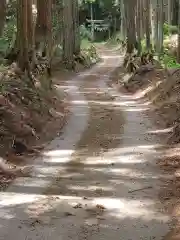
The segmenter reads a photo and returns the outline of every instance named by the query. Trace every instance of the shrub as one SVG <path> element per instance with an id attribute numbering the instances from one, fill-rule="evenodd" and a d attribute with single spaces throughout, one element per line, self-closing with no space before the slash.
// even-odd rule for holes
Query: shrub
<path id="1" fill-rule="evenodd" d="M 166 36 L 170 34 L 177 34 L 178 32 L 178 30 L 177 26 L 169 25 L 166 23 L 164 23 L 163 31 L 165 36 L 166 34 Z"/>
<path id="2" fill-rule="evenodd" d="M 81 39 L 91 39 L 91 33 L 89 29 L 87 29 L 85 25 L 81 25 L 80 28 L 80 33 Z"/>

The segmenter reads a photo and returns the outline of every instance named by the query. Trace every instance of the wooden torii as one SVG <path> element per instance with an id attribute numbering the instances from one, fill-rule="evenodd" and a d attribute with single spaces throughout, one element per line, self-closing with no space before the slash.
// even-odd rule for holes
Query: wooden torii
<path id="1" fill-rule="evenodd" d="M 94 34 L 95 30 L 98 31 L 108 31 L 109 35 L 109 39 L 110 37 L 110 23 L 106 23 L 108 22 L 104 20 L 94 20 L 86 19 L 87 23 L 89 23 L 91 28 L 91 37 L 93 41 L 94 39 Z"/>

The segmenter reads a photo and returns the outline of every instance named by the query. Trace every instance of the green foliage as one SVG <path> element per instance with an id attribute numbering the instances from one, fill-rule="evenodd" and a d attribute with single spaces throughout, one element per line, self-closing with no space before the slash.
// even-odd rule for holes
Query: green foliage
<path id="1" fill-rule="evenodd" d="M 164 35 L 169 35 L 169 25 L 165 23 L 164 24 L 163 29 Z"/>
<path id="2" fill-rule="evenodd" d="M 95 63 L 97 59 L 99 59 L 96 49 L 94 45 L 91 45 L 87 50 L 87 52 L 90 54 L 88 54 L 90 58 L 91 61 L 93 62 L 95 59 Z"/>
<path id="3" fill-rule="evenodd" d="M 116 34 L 113 34 L 110 39 L 108 39 L 107 43 L 106 41 L 107 45 L 111 46 L 112 45 L 117 45 L 121 44 L 121 41 L 124 41 L 124 37 L 122 36 L 120 32 L 116 32 Z"/>
<path id="4" fill-rule="evenodd" d="M 83 25 L 80 26 L 80 33 L 81 39 L 91 39 L 91 33 L 89 29 L 85 27 L 84 23 Z"/>
<path id="5" fill-rule="evenodd" d="M 86 38 L 85 38 L 81 40 L 81 49 L 85 49 L 89 47 L 92 43 Z"/>
<path id="6" fill-rule="evenodd" d="M 3 33 L 0 39 L 0 49 L 1 55 L 6 55 L 7 52 L 9 48 L 11 48 L 14 44 L 16 37 L 16 31 L 17 33 L 16 24 L 16 8 L 17 2 L 14 0 L 10 0 L 12 1 L 7 1 L 7 7 L 6 22 L 5 24 Z"/>
<path id="7" fill-rule="evenodd" d="M 0 39 L 0 52 L 4 55 L 6 54 L 7 50 L 13 46 L 16 38 L 16 30 L 17 32 L 15 18 L 12 18 L 6 22 L 3 33 L 2 37 Z"/>
<path id="8" fill-rule="evenodd" d="M 161 57 L 161 63 L 164 67 L 169 68 L 180 68 L 180 64 L 178 64 L 175 57 L 166 53 Z"/>
<path id="9" fill-rule="evenodd" d="M 84 62 L 85 66 L 89 67 L 93 64 L 97 63 L 100 59 L 97 53 L 96 48 L 92 43 L 91 45 L 90 45 L 86 48 L 81 51 L 81 55 L 84 60 Z"/>
<path id="10" fill-rule="evenodd" d="M 141 42 L 142 50 L 142 54 L 144 51 L 145 53 L 147 49 L 146 48 L 146 40 L 144 38 Z"/>
<path id="11" fill-rule="evenodd" d="M 178 34 L 178 27 L 176 26 L 170 26 L 170 33 L 173 34 Z"/>
<path id="12" fill-rule="evenodd" d="M 169 25 L 166 23 L 164 23 L 163 32 L 164 30 L 164 35 L 166 36 L 170 34 L 177 34 L 178 33 L 178 29 L 177 26 Z"/>

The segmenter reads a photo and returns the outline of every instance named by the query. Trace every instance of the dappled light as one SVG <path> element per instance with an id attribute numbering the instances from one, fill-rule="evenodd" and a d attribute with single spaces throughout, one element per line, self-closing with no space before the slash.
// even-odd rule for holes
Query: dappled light
<path id="1" fill-rule="evenodd" d="M 179 72 L 180 62 L 180 42 L 178 37 L 180 0 L 169 1 L 133 0 L 107 1 L 97 0 L 64 0 L 58 1 L 22 0 L 14 1 L 0 0 L 0 7 L 0 167 L 0 240 L 110 240 L 173 240 L 165 237 L 173 226 L 172 212 L 179 219 L 179 207 L 172 210 L 179 201 L 180 195 L 180 133 L 179 117 L 180 96 Z M 178 238 L 179 231 L 175 234 Z"/>
<path id="2" fill-rule="evenodd" d="M 12 233 L 19 224 L 15 220 L 19 214 L 25 219 L 23 224 L 27 224 L 32 228 L 36 227 L 35 233 L 40 233 L 42 227 L 48 232 L 52 232 L 54 221 L 59 227 L 59 229 L 64 229 L 61 235 L 65 237 L 74 221 L 76 222 L 76 229 L 88 226 L 95 226 L 98 224 L 100 231 L 113 231 L 119 229 L 124 223 L 130 232 L 134 230 L 134 221 L 136 221 L 136 225 L 140 227 L 145 225 L 151 226 L 155 229 L 163 223 L 169 222 L 169 217 L 158 209 L 158 189 L 155 184 L 163 179 L 169 179 L 169 176 L 155 171 L 155 159 L 162 154 L 161 150 L 164 146 L 151 140 L 147 141 L 144 135 L 152 133 L 159 134 L 159 130 L 150 130 L 149 123 L 145 123 L 141 125 L 142 114 L 148 109 L 146 103 L 138 102 L 136 98 L 129 96 L 124 96 L 120 97 L 117 93 L 112 91 L 112 96 L 109 97 L 110 88 L 102 84 L 92 87 L 94 83 L 88 83 L 89 86 L 83 88 L 77 89 L 76 85 L 71 81 L 63 88 L 72 94 L 72 116 L 62 135 L 58 137 L 46 148 L 43 151 L 40 157 L 33 163 L 34 167 L 34 172 L 31 177 L 17 179 L 14 183 L 0 199 L 2 212 L 1 219 L 4 233 L 9 225 L 13 223 Z M 117 118 L 116 127 L 111 129 L 103 126 L 111 120 Z M 95 122 L 83 133 L 84 130 L 87 126 L 86 120 Z M 90 134 L 95 134 L 98 133 L 97 138 L 89 140 Z M 110 110 L 111 116 L 105 119 L 103 117 Z M 81 94 L 86 94 L 87 99 L 83 98 Z M 67 222 L 66 229 L 61 225 Z M 43 194 L 45 186 L 49 186 Z M 146 231 L 146 227 L 142 227 L 143 231 Z M 124 123 L 123 118 L 129 121 Z M 90 118 L 88 112 L 92 112 Z M 83 125 L 80 119 L 84 119 Z M 79 138 L 79 142 L 74 141 Z M 32 231 L 30 236 L 34 236 Z M 56 234 L 59 231 L 57 227 Z M 101 78 L 104 79 L 103 73 Z"/>
<path id="3" fill-rule="evenodd" d="M 158 129 L 150 131 L 147 131 L 147 133 L 153 134 L 157 134 L 161 133 L 159 134 L 164 133 L 169 133 L 173 131 L 173 127 L 169 127 L 169 128 L 162 129 Z"/>

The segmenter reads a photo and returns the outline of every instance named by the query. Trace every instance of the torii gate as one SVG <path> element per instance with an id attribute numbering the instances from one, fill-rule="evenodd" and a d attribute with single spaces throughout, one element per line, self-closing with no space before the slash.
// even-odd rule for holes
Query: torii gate
<path id="1" fill-rule="evenodd" d="M 90 24 L 91 28 L 91 37 L 93 41 L 94 39 L 94 34 L 95 30 L 98 31 L 108 31 L 109 35 L 109 39 L 110 37 L 110 23 L 106 23 L 108 22 L 104 20 L 94 20 L 86 19 L 86 21 Z"/>

